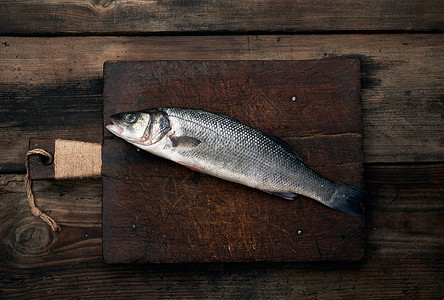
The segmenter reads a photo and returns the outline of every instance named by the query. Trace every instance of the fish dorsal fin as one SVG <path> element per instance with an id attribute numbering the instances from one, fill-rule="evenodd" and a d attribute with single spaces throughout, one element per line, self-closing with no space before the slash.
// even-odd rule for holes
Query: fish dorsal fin
<path id="1" fill-rule="evenodd" d="M 265 135 L 281 146 L 281 147 L 301 161 L 302 161 L 302 159 L 295 149 L 293 148 L 286 142 L 280 138 L 270 134 L 264 133 Z"/>

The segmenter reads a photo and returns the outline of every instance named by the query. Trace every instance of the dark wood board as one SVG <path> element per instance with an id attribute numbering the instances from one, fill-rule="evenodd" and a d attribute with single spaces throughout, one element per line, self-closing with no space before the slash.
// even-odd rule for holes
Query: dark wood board
<path id="1" fill-rule="evenodd" d="M 294 201 L 288 201 L 242 186 L 197 173 L 168 161 L 139 150 L 104 130 L 103 159 L 103 254 L 106 261 L 111 263 L 134 262 L 203 262 L 288 261 L 362 260 L 364 253 L 363 240 L 364 220 L 331 210 L 316 202 L 302 197 Z M 164 106 L 190 107 L 210 110 L 232 116 L 251 126 L 286 139 L 301 155 L 306 164 L 327 178 L 362 186 L 362 136 L 361 132 L 359 61 L 352 59 L 305 61 L 178 61 L 114 62 L 106 63 L 104 69 L 104 122 L 109 122 L 107 117 L 117 112 Z"/>
<path id="2" fill-rule="evenodd" d="M 47 157 L 39 155 L 31 155 L 29 158 L 29 177 L 31 180 L 50 179 L 55 179 L 55 174 L 54 163 L 50 161 Z M 30 139 L 29 144 L 29 149 L 42 149 L 50 153 L 54 158 L 55 150 L 55 141 L 47 139 Z"/>
<path id="3" fill-rule="evenodd" d="M 166 33 L 207 32 L 239 32 L 244 33 L 249 31 L 262 32 L 283 32 L 374 31 L 422 31 L 443 30 L 444 5 L 442 1 L 436 0 L 425 1 L 419 0 L 400 1 L 386 0 L 362 1 L 351 0 L 323 1 L 299 1 L 285 0 L 263 1 L 247 0 L 243 1 L 229 0 L 212 1 L 208 0 L 192 1 L 177 0 L 155 1 L 124 1 L 103 0 L 83 1 L 79 0 L 63 1 L 44 1 L 19 0 L 15 1 L 1 1 L 0 20 L 0 34 L 12 35 L 17 34 L 129 34 Z"/>

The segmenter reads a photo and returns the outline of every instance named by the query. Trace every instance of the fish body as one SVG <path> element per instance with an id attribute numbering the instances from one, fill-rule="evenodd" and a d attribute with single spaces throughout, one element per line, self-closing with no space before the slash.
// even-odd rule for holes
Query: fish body
<path id="1" fill-rule="evenodd" d="M 361 189 L 347 184 L 327 180 L 304 165 L 300 157 L 294 149 L 285 142 L 280 139 L 250 127 L 231 117 L 203 110 L 179 108 L 156 108 L 152 109 L 117 114 L 110 117 L 113 124 L 108 125 L 107 130 L 140 148 L 158 156 L 171 160 L 190 168 L 213 176 L 261 190 L 288 199 L 293 199 L 298 195 L 302 195 L 318 201 L 330 207 L 361 218 L 363 215 L 360 203 L 368 197 L 368 193 Z"/>

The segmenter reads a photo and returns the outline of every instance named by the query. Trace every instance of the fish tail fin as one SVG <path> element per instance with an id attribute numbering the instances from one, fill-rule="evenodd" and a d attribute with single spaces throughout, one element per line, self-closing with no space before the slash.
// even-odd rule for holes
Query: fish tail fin
<path id="1" fill-rule="evenodd" d="M 327 205 L 332 208 L 354 216 L 359 217 L 364 217 L 364 213 L 360 204 L 365 202 L 370 198 L 370 194 L 364 190 L 354 186 L 338 182 L 334 182 L 335 191 L 332 196 Z"/>

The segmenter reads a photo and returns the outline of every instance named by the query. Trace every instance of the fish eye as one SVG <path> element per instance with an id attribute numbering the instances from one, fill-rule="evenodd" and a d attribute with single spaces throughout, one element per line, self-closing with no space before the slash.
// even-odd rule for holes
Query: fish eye
<path id="1" fill-rule="evenodd" d="M 137 121 L 137 117 L 136 114 L 132 113 L 128 113 L 124 115 L 123 118 L 127 123 L 135 123 Z"/>

